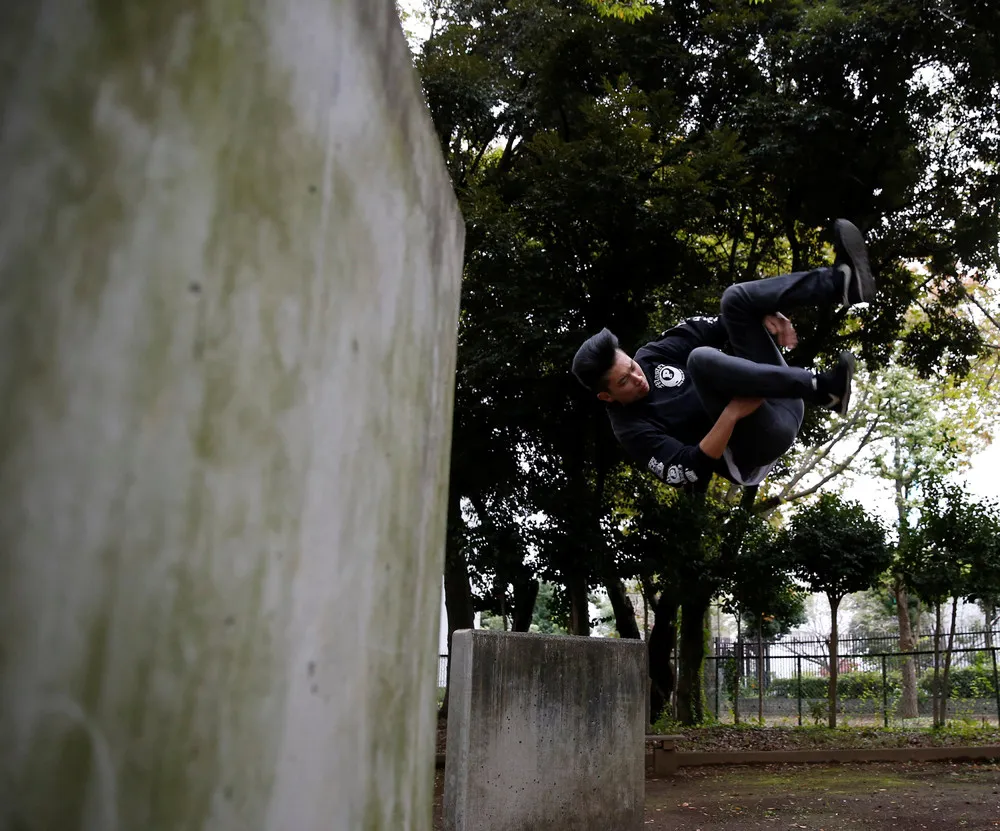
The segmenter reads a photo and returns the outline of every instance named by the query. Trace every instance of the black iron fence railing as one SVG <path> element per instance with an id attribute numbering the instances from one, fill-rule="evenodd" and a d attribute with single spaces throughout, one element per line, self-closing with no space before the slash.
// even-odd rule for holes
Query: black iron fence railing
<path id="1" fill-rule="evenodd" d="M 941 637 L 936 651 L 933 634 L 919 633 L 914 650 L 902 654 L 898 648 L 898 637 L 839 638 L 837 691 L 838 723 L 878 726 L 912 723 L 915 708 L 916 718 L 930 721 L 935 694 L 934 679 L 935 651 L 939 660 L 938 687 L 947 717 L 983 725 L 1000 724 L 1000 680 L 998 676 L 1000 637 L 996 632 L 956 632 L 951 653 L 948 683 L 944 687 L 943 674 L 947 637 Z M 775 724 L 819 724 L 827 722 L 830 667 L 829 643 L 823 640 L 735 641 L 717 638 L 711 643 L 715 653 L 705 659 L 704 673 L 705 711 L 713 713 L 719 722 L 751 721 Z M 437 679 L 439 689 L 447 685 L 448 656 L 439 655 Z M 904 702 L 904 673 L 915 680 L 915 701 Z"/>
<path id="2" fill-rule="evenodd" d="M 830 657 L 828 651 L 785 655 L 761 654 L 741 650 L 739 644 L 730 653 L 707 657 L 704 672 L 706 700 L 719 722 L 758 721 L 777 723 L 825 723 L 829 714 Z M 887 727 L 905 717 L 930 718 L 935 694 L 934 650 L 921 649 L 910 652 L 850 652 L 838 655 L 837 702 L 839 723 L 881 724 Z M 952 650 L 946 686 L 944 680 L 945 650 L 938 652 L 937 686 L 947 719 L 963 719 L 980 724 L 1000 724 L 1000 689 L 997 648 L 961 647 Z M 904 672 L 912 673 L 915 696 L 908 714 L 903 706 Z"/>

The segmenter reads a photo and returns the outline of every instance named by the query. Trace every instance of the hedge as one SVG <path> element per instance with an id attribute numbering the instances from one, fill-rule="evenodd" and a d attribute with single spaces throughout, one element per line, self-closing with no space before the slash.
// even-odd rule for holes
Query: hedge
<path id="1" fill-rule="evenodd" d="M 838 699 L 851 699 L 880 698 L 882 694 L 882 677 L 880 672 L 853 672 L 839 674 L 837 684 Z M 828 697 L 829 679 L 825 677 L 808 676 L 801 679 L 801 694 L 803 698 L 812 699 Z M 765 693 L 770 697 L 798 698 L 798 685 L 797 678 L 788 678 L 774 679 Z M 901 673 L 897 671 L 887 673 L 887 691 L 890 696 L 898 694 L 901 687 Z"/>
<path id="2" fill-rule="evenodd" d="M 996 697 L 996 690 L 994 683 L 992 667 L 978 665 L 966 667 L 952 668 L 949 673 L 948 697 L 954 699 L 983 699 Z M 918 683 L 920 688 L 925 690 L 928 694 L 932 692 L 934 675 L 932 669 L 925 669 Z M 940 673 L 943 677 L 943 666 Z"/>
<path id="3" fill-rule="evenodd" d="M 983 699 L 995 697 L 996 693 L 991 666 L 970 666 L 950 669 L 948 697 L 952 699 Z M 839 674 L 836 693 L 840 699 L 882 698 L 882 677 L 880 672 L 852 672 Z M 801 680 L 801 696 L 806 699 L 827 698 L 830 680 L 826 677 L 804 676 Z M 765 691 L 767 697 L 798 698 L 797 678 L 774 678 Z M 901 674 L 899 670 L 888 671 L 886 679 L 889 697 L 899 696 L 901 690 Z M 933 684 L 933 670 L 925 669 L 919 678 L 918 689 L 930 696 Z M 755 689 L 744 689 L 744 695 L 756 695 Z"/>

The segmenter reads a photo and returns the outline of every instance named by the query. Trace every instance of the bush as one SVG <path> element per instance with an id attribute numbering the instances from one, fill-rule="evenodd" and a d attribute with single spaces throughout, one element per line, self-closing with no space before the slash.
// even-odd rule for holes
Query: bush
<path id="1" fill-rule="evenodd" d="M 801 680 L 801 694 L 803 698 L 822 698 L 828 696 L 828 678 L 805 676 Z M 769 686 L 767 693 L 770 697 L 793 698 L 798 697 L 798 685 L 797 678 L 786 678 L 774 679 Z"/>
<path id="2" fill-rule="evenodd" d="M 880 672 L 855 672 L 842 674 L 838 679 L 838 697 L 844 699 L 868 699 L 882 697 L 882 677 Z M 898 693 L 901 685 L 901 678 L 900 674 L 887 673 L 886 682 L 888 696 L 892 696 Z"/>
<path id="3" fill-rule="evenodd" d="M 995 697 L 992 665 L 979 660 L 973 666 L 953 668 L 949 674 L 948 697 L 952 699 L 987 699 Z M 850 672 L 840 674 L 838 678 L 838 700 L 882 699 L 881 672 Z M 807 699 L 819 699 L 828 697 L 828 677 L 802 677 L 802 698 Z M 797 697 L 797 678 L 773 679 L 766 691 L 768 697 L 793 699 Z M 902 685 L 901 671 L 894 670 L 887 673 L 887 694 L 890 699 L 900 695 Z M 932 694 L 933 671 L 925 671 L 920 676 L 917 689 L 922 699 Z M 746 697 L 756 695 L 755 687 L 742 693 Z"/>
<path id="4" fill-rule="evenodd" d="M 851 672 L 838 675 L 837 690 L 838 700 L 882 698 L 882 677 L 880 672 Z M 802 677 L 802 697 L 808 699 L 816 699 L 828 697 L 829 679 L 824 677 Z M 797 698 L 797 678 L 774 679 L 767 692 L 770 697 Z M 891 697 L 898 695 L 901 687 L 901 675 L 899 671 L 887 672 L 887 694 Z"/>
<path id="5" fill-rule="evenodd" d="M 947 696 L 954 699 L 980 699 L 993 698 L 996 694 L 993 677 L 992 666 L 987 667 L 981 664 L 950 669 Z M 932 693 L 934 675 L 932 670 L 923 673 L 919 681 L 919 687 L 928 693 Z M 940 675 L 943 676 L 943 667 Z"/>

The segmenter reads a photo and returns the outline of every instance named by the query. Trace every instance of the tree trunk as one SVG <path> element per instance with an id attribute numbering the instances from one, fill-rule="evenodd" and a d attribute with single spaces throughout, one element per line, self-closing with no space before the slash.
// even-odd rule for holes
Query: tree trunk
<path id="1" fill-rule="evenodd" d="M 917 648 L 909 615 L 909 598 L 901 576 L 895 574 L 893 586 L 897 604 L 897 615 L 899 631 L 899 648 L 901 653 L 909 653 Z M 913 656 L 906 656 L 903 662 L 900 714 L 903 719 L 915 718 L 919 715 L 918 705 L 916 664 Z M 894 499 L 897 512 L 899 543 L 901 547 L 905 545 L 909 533 L 907 485 L 901 475 L 895 475 L 894 479 L 895 495 Z M 893 471 L 902 471 L 903 445 L 900 437 L 896 436 L 893 441 Z"/>
<path id="2" fill-rule="evenodd" d="M 674 689 L 675 675 L 671 661 L 676 639 L 676 622 L 679 603 L 675 593 L 669 590 L 663 590 L 654 606 L 654 623 L 648 639 L 648 660 L 650 680 L 650 721 L 655 722 L 669 704 Z"/>
<path id="3" fill-rule="evenodd" d="M 681 614 L 678 679 L 677 684 L 677 702 L 678 720 L 685 725 L 698 725 L 704 720 L 705 710 L 704 692 L 702 680 L 705 655 L 704 624 L 705 613 L 710 604 L 710 597 L 697 597 L 681 604 Z"/>
<path id="4" fill-rule="evenodd" d="M 714 697 L 716 686 L 718 682 L 719 673 L 716 643 L 713 637 L 713 624 L 712 605 L 710 601 L 706 608 L 702 626 L 704 647 L 703 674 L 701 685 L 704 692 L 706 704 L 706 712 L 713 717 L 717 715 L 709 706 L 709 696 Z M 713 658 L 710 669 L 708 658 Z"/>
<path id="5" fill-rule="evenodd" d="M 764 681 L 763 650 L 763 638 L 762 634 L 763 614 L 758 626 L 757 641 L 757 674 L 758 696 L 758 722 L 762 727 L 764 722 L 763 711 L 763 703 L 764 695 L 763 691 Z"/>
<path id="6" fill-rule="evenodd" d="M 897 607 L 897 615 L 899 631 L 899 648 L 901 653 L 910 653 L 916 648 L 909 613 L 909 597 L 901 578 L 897 576 L 894 583 L 894 591 Z M 915 661 L 911 655 L 904 658 L 902 669 L 902 682 L 901 699 L 899 705 L 900 715 L 903 719 L 916 718 L 918 713 L 917 683 Z"/>
<path id="7" fill-rule="evenodd" d="M 517 558 L 510 526 L 499 527 L 488 509 L 485 497 L 480 493 L 471 493 L 468 497 L 487 536 L 491 541 L 489 548 L 493 555 L 495 571 L 492 592 L 494 609 L 502 621 L 503 631 L 509 631 L 508 617 L 513 617 L 509 612 L 507 604 L 507 590 L 511 582 L 512 576 L 519 569 L 523 568 L 523 562 Z"/>
<path id="8" fill-rule="evenodd" d="M 449 525 L 446 546 L 446 554 L 444 580 L 445 600 L 448 624 L 447 651 L 448 675 L 444 699 L 439 712 L 440 717 L 447 718 L 450 686 L 450 663 L 452 636 L 455 631 L 474 628 L 475 616 L 467 560 L 461 548 L 459 526 L 451 523 L 462 523 L 459 498 L 455 496 L 449 500 L 453 503 L 449 507 Z"/>
<path id="9" fill-rule="evenodd" d="M 498 614 L 501 618 L 503 631 L 508 631 L 508 621 L 507 614 L 506 593 L 508 584 L 504 578 L 500 575 L 498 566 L 498 573 L 495 578 L 493 591 L 494 599 L 494 604 Z"/>
<path id="10" fill-rule="evenodd" d="M 649 633 L 649 609 L 648 596 L 645 589 L 645 586 L 642 587 L 643 611 L 643 638 L 648 641 Z"/>
<path id="11" fill-rule="evenodd" d="M 514 584 L 514 598 L 512 620 L 512 630 L 516 632 L 525 632 L 529 631 L 540 586 L 539 580 L 527 578 L 518 578 Z"/>
<path id="12" fill-rule="evenodd" d="M 733 700 L 734 724 L 739 726 L 740 722 L 740 709 L 739 705 L 744 653 L 741 624 L 741 614 L 736 614 L 737 630 L 737 637 L 734 652 L 736 670 L 735 674 Z"/>
<path id="13" fill-rule="evenodd" d="M 983 599 L 982 606 L 985 622 L 984 628 L 985 636 L 985 648 L 991 651 L 994 647 L 993 624 L 996 613 L 996 602 L 994 598 L 991 597 Z"/>
<path id="14" fill-rule="evenodd" d="M 621 638 L 634 639 L 640 639 L 640 633 L 633 604 L 626 592 L 622 580 L 616 576 L 606 575 L 604 581 L 604 586 L 607 592 L 614 612 L 617 630 Z"/>
<path id="15" fill-rule="evenodd" d="M 572 572 L 567 579 L 567 587 L 570 603 L 569 634 L 573 635 L 590 636 L 590 617 L 588 589 L 588 584 L 585 576 L 578 572 Z"/>
<path id="16" fill-rule="evenodd" d="M 829 692 L 828 698 L 829 702 L 829 727 L 832 729 L 837 727 L 837 684 L 839 672 L 839 646 L 838 611 L 841 597 L 830 597 L 831 616 L 830 657 Z"/>
<path id="17" fill-rule="evenodd" d="M 934 662 L 933 685 L 933 697 L 932 701 L 933 715 L 933 723 L 934 727 L 939 727 L 942 723 L 940 717 L 941 710 L 940 703 L 940 641 L 942 628 L 941 605 L 939 601 L 935 606 Z"/>
<path id="18" fill-rule="evenodd" d="M 947 708 L 949 696 L 949 678 L 957 615 L 958 597 L 953 598 L 949 634 L 945 654 L 942 684 L 941 704 L 940 708 L 941 726 L 945 725 L 947 717 Z"/>

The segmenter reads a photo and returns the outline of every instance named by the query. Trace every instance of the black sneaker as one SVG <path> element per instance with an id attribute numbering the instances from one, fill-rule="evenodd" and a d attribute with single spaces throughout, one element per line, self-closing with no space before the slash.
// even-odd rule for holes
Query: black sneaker
<path id="1" fill-rule="evenodd" d="M 834 225 L 834 248 L 836 253 L 834 268 L 845 266 L 840 271 L 845 274 L 843 305 L 850 306 L 863 302 L 868 302 L 874 299 L 876 288 L 875 281 L 871 272 L 866 247 L 861 232 L 854 224 L 845 219 L 838 219 Z"/>
<path id="2" fill-rule="evenodd" d="M 842 351 L 839 356 L 837 366 L 827 372 L 816 375 L 816 394 L 815 403 L 819 406 L 844 416 L 848 410 L 851 394 L 853 376 L 855 371 L 855 357 L 848 351 Z"/>

